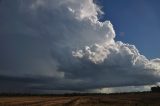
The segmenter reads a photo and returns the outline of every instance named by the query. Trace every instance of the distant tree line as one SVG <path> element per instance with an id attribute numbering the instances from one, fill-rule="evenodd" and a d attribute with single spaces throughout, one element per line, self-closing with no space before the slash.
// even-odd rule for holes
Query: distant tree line
<path id="1" fill-rule="evenodd" d="M 8 97 L 13 96 L 89 96 L 98 95 L 96 96 L 101 95 L 99 96 L 103 95 L 106 95 L 106 93 L 71 93 L 57 94 L 41 94 L 27 93 L 0 93 L 0 97 L 3 96 L 10 96 Z"/>
<path id="2" fill-rule="evenodd" d="M 154 87 L 151 87 L 151 92 L 160 92 L 160 87 L 158 86 Z"/>

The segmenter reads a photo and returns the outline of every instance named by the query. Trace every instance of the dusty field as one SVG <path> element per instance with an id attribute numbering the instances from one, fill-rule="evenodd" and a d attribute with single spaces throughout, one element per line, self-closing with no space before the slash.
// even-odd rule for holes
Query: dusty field
<path id="1" fill-rule="evenodd" d="M 46 96 L 42 97 L 38 96 L 14 97 L 0 97 L 0 106 L 160 106 L 160 93 L 141 93 L 139 94 L 116 94 L 112 95 L 96 96 L 81 96 L 63 97 L 51 97 L 53 96 L 48 97 Z"/>

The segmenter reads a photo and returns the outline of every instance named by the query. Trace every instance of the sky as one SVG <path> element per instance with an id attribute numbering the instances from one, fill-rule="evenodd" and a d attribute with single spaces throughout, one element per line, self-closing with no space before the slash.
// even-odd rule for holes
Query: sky
<path id="1" fill-rule="evenodd" d="M 1 0 L 0 3 L 0 77 L 0 92 L 32 93 L 55 93 L 78 92 L 101 92 L 105 93 L 121 91 L 123 92 L 130 91 L 138 91 L 149 90 L 150 86 L 159 84 L 160 80 L 160 71 L 159 44 L 158 40 L 159 36 L 158 4 L 158 0 L 153 2 L 149 1 L 135 0 L 136 1 L 126 0 L 119 1 L 111 0 L 101 0 L 97 1 L 89 0 L 13 0 L 15 1 L 7 0 Z"/>
<path id="2" fill-rule="evenodd" d="M 116 35 L 116 40 L 118 40 L 122 41 L 126 43 L 133 44 L 137 47 L 141 54 L 142 54 L 149 58 L 149 59 L 154 58 L 160 57 L 160 46 L 157 45 L 159 45 L 160 33 L 160 22 L 159 17 L 160 19 L 160 12 L 159 14 L 160 6 L 159 8 L 160 1 L 158 0 L 119 0 L 121 1 L 113 0 L 99 0 L 98 4 L 102 5 L 102 9 L 105 13 L 102 19 L 102 20 L 109 19 L 112 23 L 113 24 L 117 37 Z"/>

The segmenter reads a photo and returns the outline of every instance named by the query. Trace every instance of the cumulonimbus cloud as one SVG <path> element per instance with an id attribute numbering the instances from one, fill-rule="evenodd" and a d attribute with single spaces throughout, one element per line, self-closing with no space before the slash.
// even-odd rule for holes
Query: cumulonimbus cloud
<path id="1" fill-rule="evenodd" d="M 160 59 L 149 60 L 145 56 L 141 55 L 137 49 L 134 45 L 126 44 L 120 41 L 115 41 L 115 32 L 113 26 L 110 21 L 107 20 L 101 23 L 98 18 L 103 13 L 99 7 L 99 6 L 94 3 L 93 0 L 33 0 L 21 1 L 15 0 L 12 5 L 7 0 L 1 3 L 3 10 L 5 10 L 5 15 L 1 8 L 1 13 L 5 21 L 0 26 L 4 28 L 0 30 L 0 34 L 7 36 L 13 36 L 22 38 L 22 36 L 27 37 L 29 42 L 26 42 L 27 45 L 31 43 L 36 46 L 26 48 L 35 52 L 29 52 L 31 56 L 26 55 L 21 57 L 24 61 L 29 58 L 32 61 L 40 63 L 42 64 L 38 67 L 39 66 L 34 67 L 29 65 L 28 67 L 27 75 L 40 76 L 41 80 L 36 85 L 36 82 L 32 82 L 28 84 L 29 87 L 39 89 L 74 90 L 81 90 L 101 88 L 105 87 L 122 86 L 134 86 L 139 85 L 154 84 L 160 81 Z M 15 69 L 19 74 L 22 78 L 27 71 L 19 70 L 14 62 Z M 10 11 L 14 12 L 12 18 L 8 22 L 6 17 L 10 16 Z M 12 75 L 13 71 L 7 71 L 7 74 Z M 42 78 L 44 74 L 49 78 Z M 5 5 L 11 5 L 8 9 Z M 32 43 L 29 39 L 34 39 Z M 35 59 L 35 54 L 40 54 L 36 57 Z M 18 62 L 16 63 L 21 63 L 21 58 Z M 22 66 L 26 67 L 24 62 Z M 7 32 L 8 29 L 11 32 Z M 20 45 L 20 42 L 16 43 Z M 40 48 L 36 51 L 35 49 Z M 50 74 L 45 74 L 46 73 L 52 73 Z M 54 64 L 54 66 L 50 65 Z"/>

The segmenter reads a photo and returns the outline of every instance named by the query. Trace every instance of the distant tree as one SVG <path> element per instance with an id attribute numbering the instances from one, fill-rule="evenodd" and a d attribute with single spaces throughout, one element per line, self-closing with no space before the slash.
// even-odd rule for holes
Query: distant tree
<path id="1" fill-rule="evenodd" d="M 151 92 L 160 92 L 160 87 L 158 86 L 154 87 L 151 87 Z"/>

